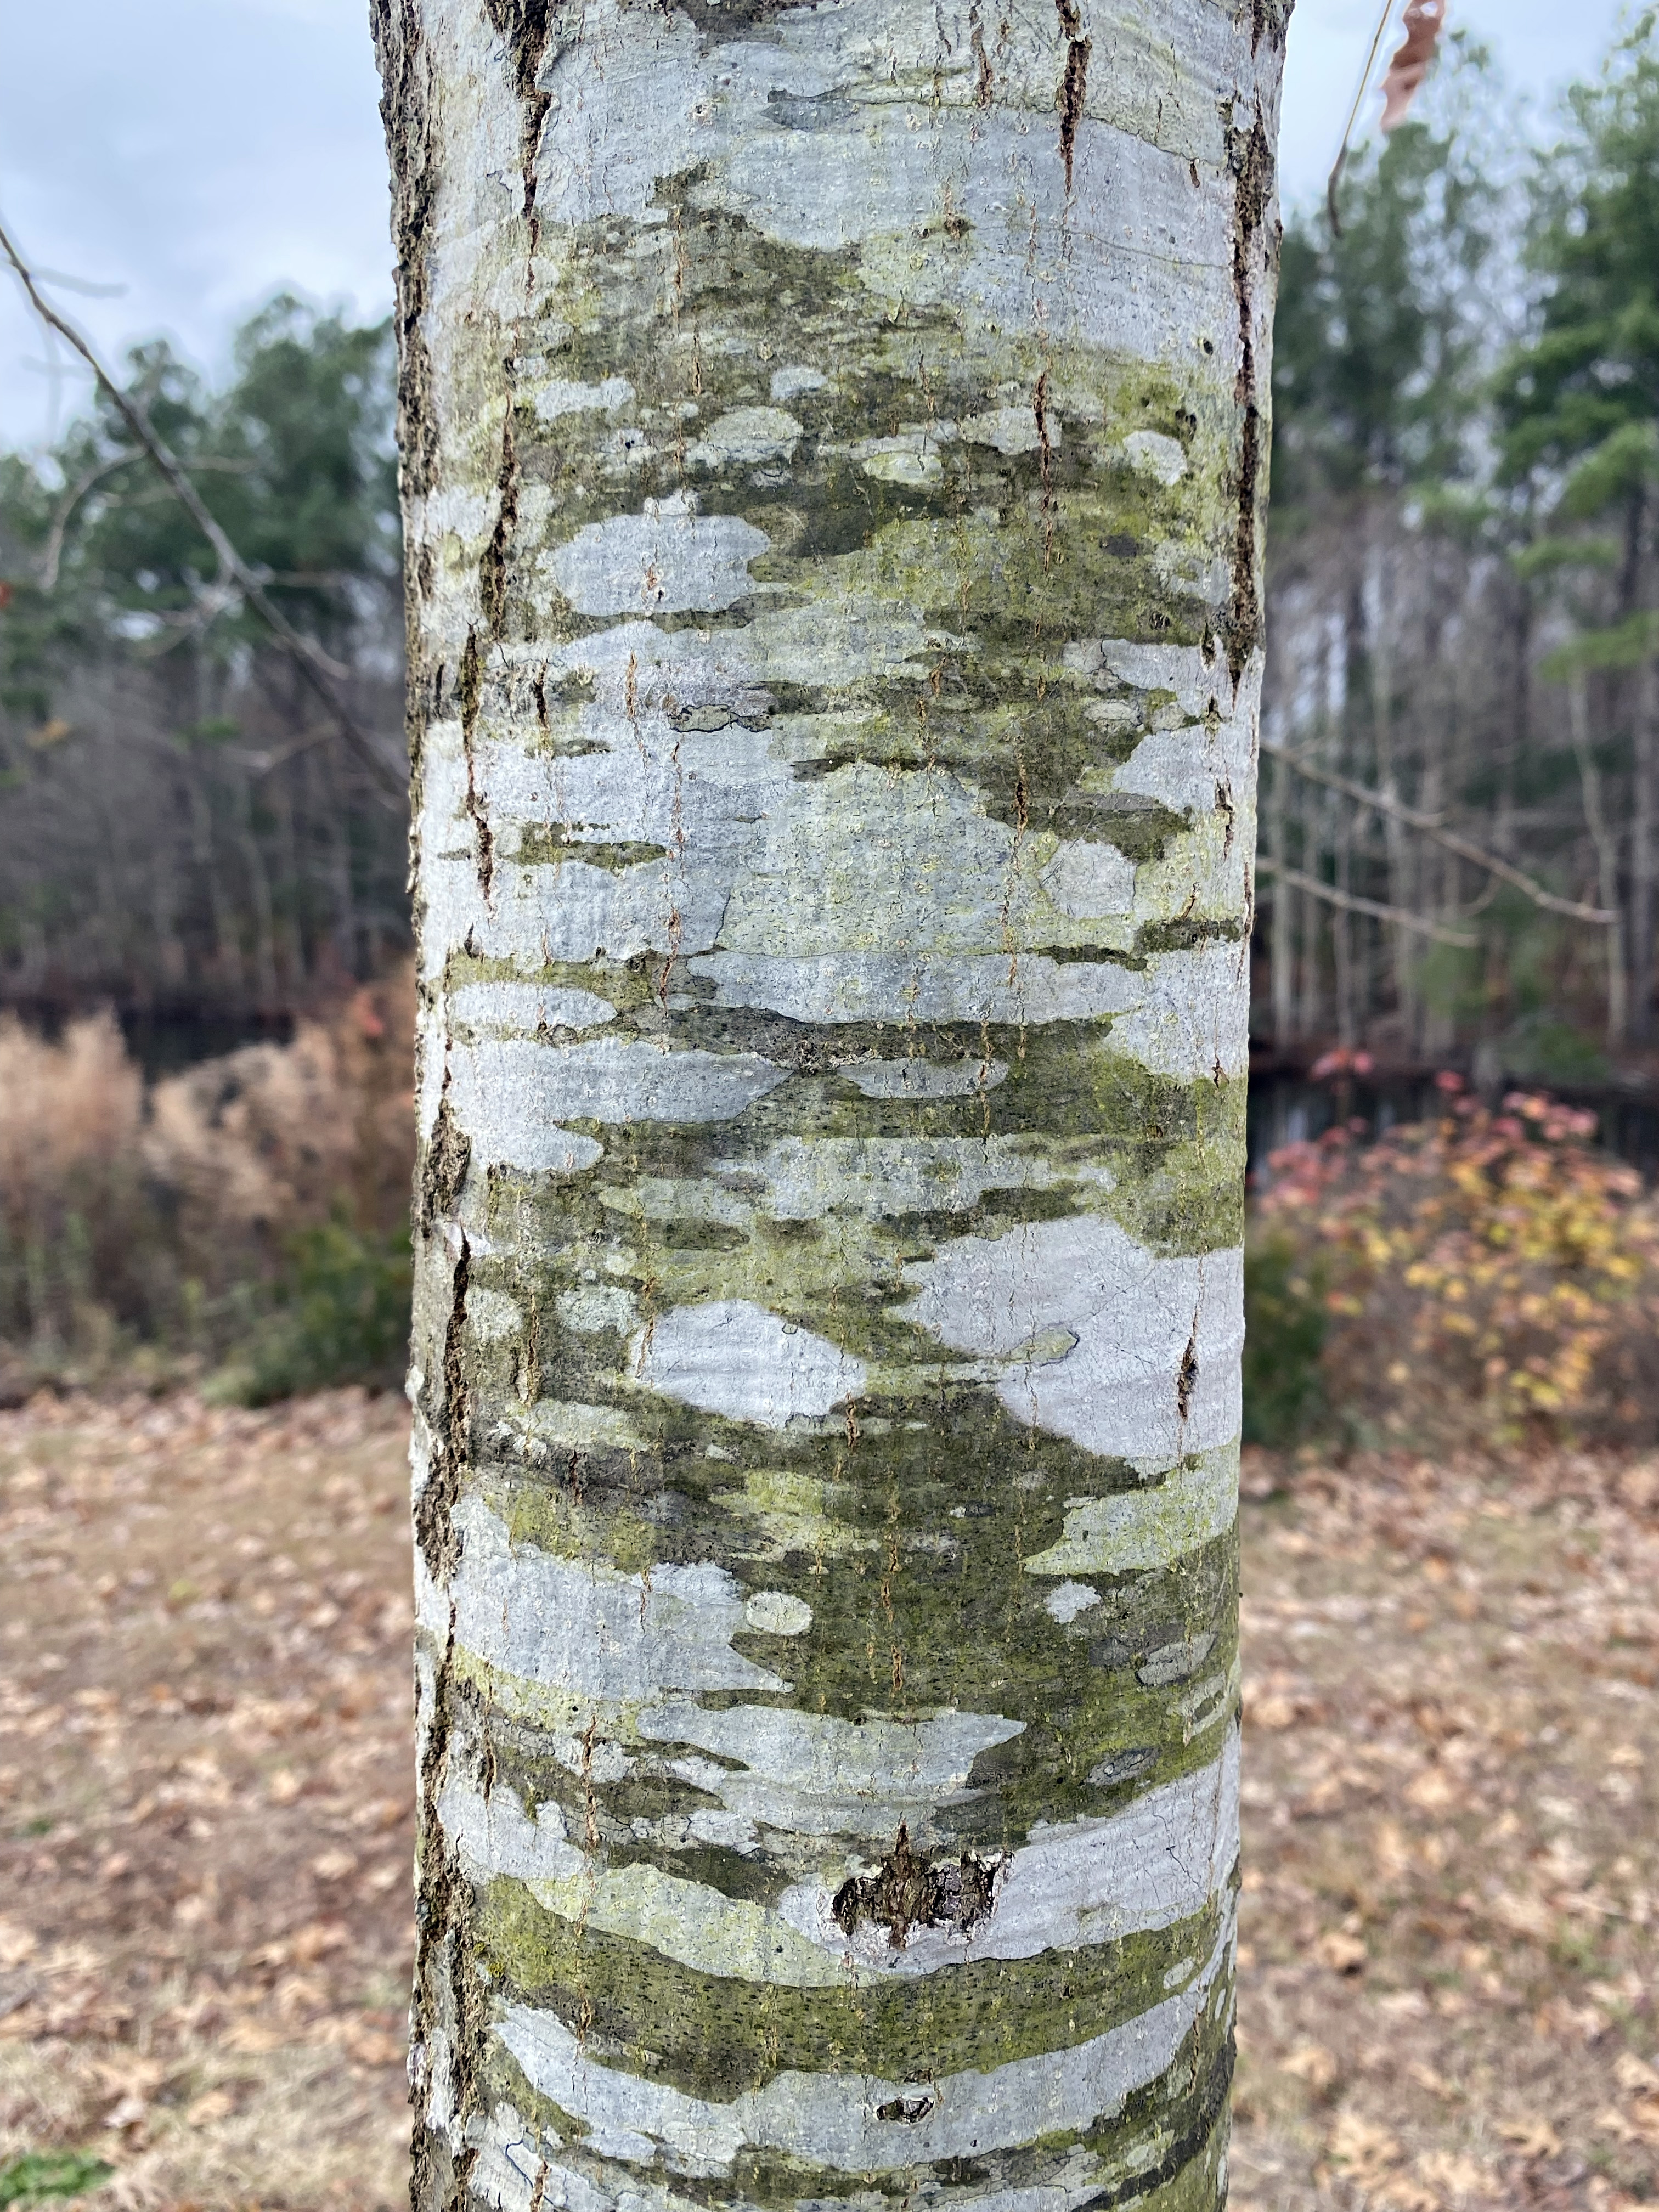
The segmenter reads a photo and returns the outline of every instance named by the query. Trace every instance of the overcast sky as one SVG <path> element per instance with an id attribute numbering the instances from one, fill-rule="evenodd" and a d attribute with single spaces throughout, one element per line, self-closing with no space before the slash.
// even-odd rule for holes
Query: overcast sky
<path id="1" fill-rule="evenodd" d="M 56 296 L 110 356 L 137 339 L 163 333 L 210 374 L 222 374 L 234 325 L 284 283 L 371 319 L 391 301 L 386 186 L 364 0 L 0 0 L 0 211 L 37 264 L 92 283 L 124 286 L 115 297 L 61 289 Z M 1375 23 L 1376 0 L 1298 0 L 1291 30 L 1282 154 L 1286 198 L 1315 196 L 1330 164 Z M 1561 84 L 1595 68 L 1621 15 L 1620 0 L 1452 0 L 1452 21 L 1489 41 L 1536 135 L 1545 131 Z M 31 446 L 82 401 L 83 380 L 46 374 L 46 348 L 9 283 L 0 298 L 0 446 Z"/>

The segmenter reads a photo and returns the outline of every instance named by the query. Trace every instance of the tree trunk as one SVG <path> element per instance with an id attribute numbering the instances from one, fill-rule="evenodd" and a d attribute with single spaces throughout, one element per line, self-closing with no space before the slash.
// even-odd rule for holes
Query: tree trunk
<path id="1" fill-rule="evenodd" d="M 1276 1052 L 1285 1054 L 1295 1035 L 1295 983 L 1297 893 L 1283 880 L 1288 862 L 1285 829 L 1290 771 L 1282 761 L 1273 762 L 1269 797 L 1269 854 L 1273 862 L 1270 952 L 1270 993 L 1273 1039 Z"/>
<path id="2" fill-rule="evenodd" d="M 1597 896 L 1603 909 L 1614 916 L 1606 938 L 1607 992 L 1606 1036 L 1610 1051 L 1616 1052 L 1627 1042 L 1626 964 L 1620 892 L 1617 834 L 1607 823 L 1600 775 L 1590 743 L 1586 679 L 1582 669 L 1572 672 L 1568 684 L 1570 726 L 1580 779 L 1585 818 L 1597 861 Z"/>
<path id="3" fill-rule="evenodd" d="M 1631 1034 L 1635 1042 L 1644 1046 L 1650 1041 L 1653 1029 L 1653 983 L 1656 890 L 1656 829 L 1659 811 L 1659 669 L 1650 659 L 1644 664 L 1636 683 L 1630 913 L 1630 986 L 1628 1001 Z"/>
<path id="4" fill-rule="evenodd" d="M 422 1831 L 413 2059 L 416 2208 L 863 2203 L 1214 2205 L 1224 2194 L 1237 1856 L 1237 1471 L 1247 978 L 1278 77 L 1286 10 L 1277 0 L 1113 0 L 1018 17 L 928 0 L 548 6 L 535 0 L 374 0 L 396 187 L 421 1016 L 414 1407 Z"/>

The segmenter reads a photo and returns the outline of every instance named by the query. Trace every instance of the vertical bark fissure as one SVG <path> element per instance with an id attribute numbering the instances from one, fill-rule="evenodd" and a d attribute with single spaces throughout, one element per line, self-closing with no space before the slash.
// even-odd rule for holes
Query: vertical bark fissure
<path id="1" fill-rule="evenodd" d="M 483 660 L 476 629 L 469 626 L 458 674 L 457 686 L 465 766 L 465 808 L 474 835 L 476 872 L 482 895 L 489 902 L 494 880 L 494 831 L 477 784 L 477 738 L 483 681 Z M 481 599 L 486 596 L 489 554 L 498 550 L 494 537 L 481 565 Z M 498 587 L 504 597 L 504 582 Z"/>
<path id="2" fill-rule="evenodd" d="M 536 213 L 536 164 L 543 130 L 551 105 L 551 94 L 539 87 L 538 76 L 553 33 L 554 0 L 484 0 L 492 26 L 507 40 L 511 58 L 513 89 L 522 112 L 521 138 L 522 211 L 528 227 L 530 252 L 535 254 L 540 227 Z"/>
<path id="3" fill-rule="evenodd" d="M 1070 0 L 1056 0 L 1056 8 L 1067 39 L 1066 57 L 1055 100 L 1060 115 L 1060 147 L 1066 194 L 1069 198 L 1073 190 L 1073 168 L 1078 131 L 1085 111 L 1088 67 L 1092 47 L 1092 39 L 1083 34 L 1080 15 Z"/>
<path id="4" fill-rule="evenodd" d="M 1263 441 L 1263 384 L 1259 381 L 1255 326 L 1257 275 L 1255 255 L 1273 194 L 1273 153 L 1259 107 L 1247 132 L 1228 128 L 1228 156 L 1234 191 L 1232 279 L 1237 310 L 1240 359 L 1236 391 L 1242 419 L 1237 471 L 1237 520 L 1226 629 L 1229 667 L 1236 687 L 1246 660 L 1260 644 L 1261 634 L 1261 505 L 1265 483 L 1266 452 Z"/>

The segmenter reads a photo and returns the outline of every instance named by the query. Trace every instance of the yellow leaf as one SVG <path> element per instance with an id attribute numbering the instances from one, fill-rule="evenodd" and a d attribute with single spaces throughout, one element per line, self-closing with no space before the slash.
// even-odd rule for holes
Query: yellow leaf
<path id="1" fill-rule="evenodd" d="M 1646 2097 L 1659 2096 L 1659 2071 L 1632 2052 L 1625 2051 L 1616 2060 L 1613 2069 L 1615 2078 L 1620 2087 L 1629 2093 Z"/>
<path id="2" fill-rule="evenodd" d="M 1458 1792 L 1443 1768 L 1437 1764 L 1431 1764 L 1420 1771 L 1402 1792 L 1406 1801 L 1419 1809 L 1436 1812 L 1446 1809 L 1456 1802 Z"/>
<path id="3" fill-rule="evenodd" d="M 1459 2099 L 1462 2093 L 1443 2075 L 1423 2062 L 1414 2060 L 1408 2063 L 1406 2069 L 1409 2077 L 1432 2094 L 1449 2101 Z"/>
<path id="4" fill-rule="evenodd" d="M 1293 1699 L 1280 1694 L 1271 1694 L 1261 1698 L 1246 1699 L 1246 1720 L 1268 1731 L 1282 1731 L 1292 1726 L 1296 1718 L 1296 1707 Z"/>
<path id="5" fill-rule="evenodd" d="M 1456 2199 L 1496 2194 L 1493 2180 L 1488 2171 L 1466 2154 L 1441 2149 L 1422 2154 L 1416 2161 L 1417 2171 L 1439 2196 Z"/>
<path id="6" fill-rule="evenodd" d="M 1547 1940 L 1554 1932 L 1554 1917 L 1541 1899 L 1501 1890 L 1492 1902 L 1491 1917 L 1514 1933 L 1536 1940 Z"/>

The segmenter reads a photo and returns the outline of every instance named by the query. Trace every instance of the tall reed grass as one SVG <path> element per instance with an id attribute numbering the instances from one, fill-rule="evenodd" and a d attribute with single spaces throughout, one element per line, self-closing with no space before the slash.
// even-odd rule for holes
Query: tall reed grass
<path id="1" fill-rule="evenodd" d="M 10 1016 L 0 1020 L 0 1394 L 13 1397 L 44 1382 L 96 1382 L 118 1370 L 163 1382 L 216 1372 L 222 1388 L 258 1398 L 332 1380 L 393 1381 L 401 1367 L 408 1310 L 407 1205 L 414 1146 L 410 1066 L 413 982 L 405 975 L 358 992 L 328 1018 L 302 1023 L 290 1044 L 256 1043 L 148 1086 L 107 1012 L 76 1019 L 51 1041 Z"/>

